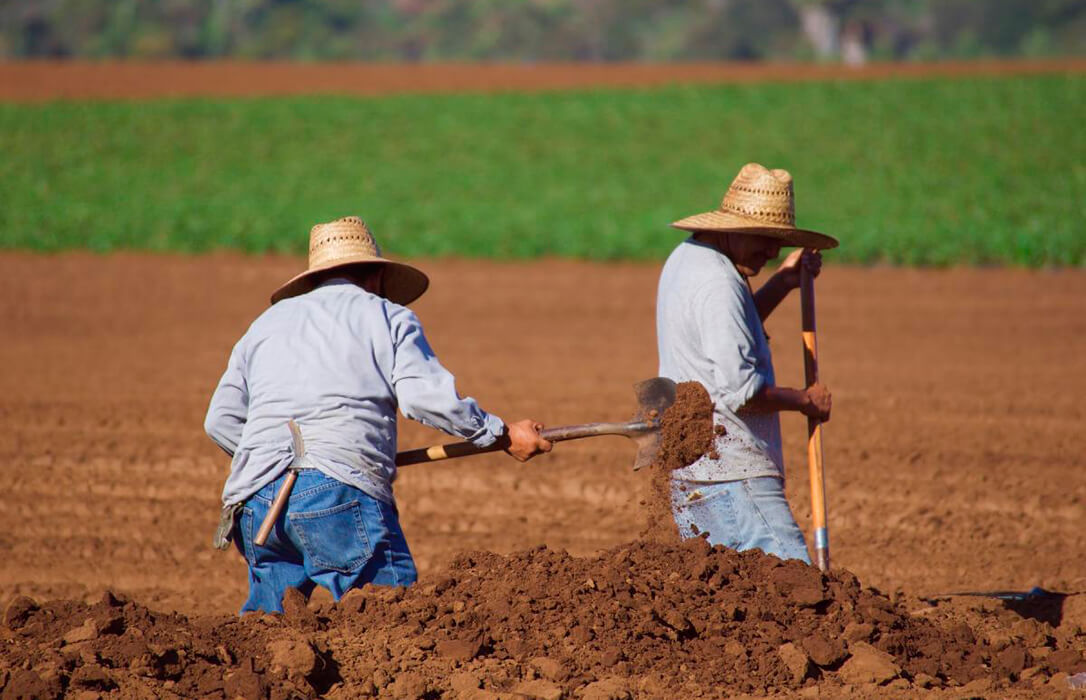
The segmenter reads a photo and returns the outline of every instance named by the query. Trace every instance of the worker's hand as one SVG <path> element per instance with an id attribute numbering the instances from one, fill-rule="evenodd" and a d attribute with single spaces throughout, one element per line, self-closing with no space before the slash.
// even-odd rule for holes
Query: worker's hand
<path id="1" fill-rule="evenodd" d="M 798 249 L 788 255 L 779 267 L 776 273 L 788 289 L 794 289 L 800 286 L 800 271 L 802 267 L 806 267 L 813 277 L 818 277 L 822 264 L 821 254 L 818 250 Z"/>
<path id="2" fill-rule="evenodd" d="M 801 412 L 809 417 L 815 418 L 823 422 L 829 421 L 830 416 L 832 400 L 830 392 L 823 384 L 815 382 L 805 390 L 807 400 L 801 410 Z"/>
<path id="3" fill-rule="evenodd" d="M 553 444 L 542 438 L 540 433 L 543 429 L 543 424 L 527 419 L 508 424 L 505 438 L 507 443 L 505 451 L 519 461 L 524 462 L 539 454 L 551 451 Z"/>

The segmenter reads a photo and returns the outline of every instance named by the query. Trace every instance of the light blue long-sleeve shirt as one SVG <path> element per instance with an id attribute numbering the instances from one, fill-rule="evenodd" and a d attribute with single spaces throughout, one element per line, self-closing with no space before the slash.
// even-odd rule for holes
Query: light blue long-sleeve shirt
<path id="1" fill-rule="evenodd" d="M 702 482 L 728 481 L 766 476 L 784 477 L 780 422 L 778 413 L 752 414 L 739 411 L 761 388 L 776 385 L 770 350 L 750 288 L 729 258 L 714 248 L 689 237 L 673 251 L 663 267 L 658 288 L 656 320 L 660 375 L 678 381 L 697 381 L 705 386 L 714 404 L 714 424 L 725 427 L 726 435 L 716 437 L 716 460 L 707 455 L 687 467 L 674 471 L 673 478 Z"/>
<path id="2" fill-rule="evenodd" d="M 287 423 L 292 417 L 300 427 L 306 450 L 306 464 L 383 501 L 393 503 L 392 483 L 396 477 L 397 407 L 407 417 L 483 446 L 492 444 L 504 431 L 502 419 L 484 412 L 473 399 L 458 396 L 453 377 L 439 362 L 426 339 L 417 316 L 412 311 L 373 294 L 345 280 L 332 280 L 308 293 L 275 303 L 257 318 L 232 350 L 227 368 L 212 397 L 205 422 L 206 433 L 234 459 L 221 497 L 225 505 L 241 502 L 278 477 L 293 461 L 293 446 Z"/>

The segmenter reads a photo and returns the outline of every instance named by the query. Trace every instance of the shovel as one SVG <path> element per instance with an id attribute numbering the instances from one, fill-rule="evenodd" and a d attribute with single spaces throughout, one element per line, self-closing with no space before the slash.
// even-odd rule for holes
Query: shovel
<path id="1" fill-rule="evenodd" d="M 674 402 L 676 395 L 676 384 L 671 380 L 660 376 L 637 383 L 634 387 L 638 402 L 638 408 L 634 421 L 623 423 L 592 423 L 544 429 L 540 434 L 543 439 L 552 442 L 566 441 L 604 435 L 621 435 L 632 439 L 638 447 L 633 466 L 635 470 L 651 465 L 655 460 L 658 451 L 660 420 L 665 410 Z M 401 452 L 396 455 L 396 466 L 402 466 L 486 453 L 504 449 L 508 443 L 502 439 L 486 447 L 478 447 L 470 442 L 461 442 L 438 445 Z"/>
<path id="2" fill-rule="evenodd" d="M 658 450 L 660 422 L 664 412 L 676 399 L 676 384 L 668 378 L 657 377 L 637 383 L 634 387 L 638 402 L 638 409 L 634 421 L 623 423 L 593 423 L 552 428 L 541 431 L 541 437 L 551 442 L 565 441 L 603 435 L 621 435 L 632 439 L 638 447 L 633 467 L 636 471 L 655 462 Z M 415 449 L 397 453 L 394 463 L 399 466 L 431 462 L 492 452 L 504 449 L 509 443 L 505 440 L 498 440 L 489 446 L 479 447 L 470 442 L 458 442 Z M 292 468 L 276 496 L 254 540 L 255 545 L 264 545 L 288 500 L 297 476 L 296 468 Z M 295 446 L 295 463 L 299 464 L 305 452 L 299 428 L 291 419 L 288 423 Z"/>

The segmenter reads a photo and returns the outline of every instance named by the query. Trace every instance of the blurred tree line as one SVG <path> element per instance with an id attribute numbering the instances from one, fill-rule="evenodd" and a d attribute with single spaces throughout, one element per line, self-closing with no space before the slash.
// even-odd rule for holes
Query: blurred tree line
<path id="1" fill-rule="evenodd" d="M 803 59 L 863 61 L 1082 54 L 1086 52 L 1086 0 L 0 0 L 0 58 L 216 58 L 403 61 L 623 61 Z"/>

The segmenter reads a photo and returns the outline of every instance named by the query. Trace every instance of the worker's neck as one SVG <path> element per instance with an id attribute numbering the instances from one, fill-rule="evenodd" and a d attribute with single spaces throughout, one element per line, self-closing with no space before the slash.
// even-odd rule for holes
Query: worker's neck
<path id="1" fill-rule="evenodd" d="M 738 272 L 744 277 L 749 277 L 752 271 L 746 266 L 741 264 L 732 250 L 731 241 L 729 234 L 724 232 L 695 232 L 693 235 L 694 240 L 713 248 L 730 260 Z"/>

